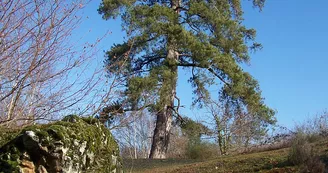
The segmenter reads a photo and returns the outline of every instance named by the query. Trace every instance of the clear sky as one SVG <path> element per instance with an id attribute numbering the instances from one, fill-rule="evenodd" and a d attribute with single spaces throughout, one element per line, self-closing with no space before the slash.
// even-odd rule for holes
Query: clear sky
<path id="1" fill-rule="evenodd" d="M 328 88 L 328 82 L 327 78 L 328 72 L 328 60 L 327 56 L 328 52 L 328 18 L 327 12 L 328 0 L 322 0 L 311 1 L 305 0 L 267 0 L 264 8 L 262 12 L 252 8 L 251 2 L 243 0 L 245 13 L 244 17 L 246 26 L 257 29 L 257 41 L 263 45 L 263 49 L 255 53 L 251 54 L 251 65 L 243 68 L 249 72 L 259 81 L 263 97 L 265 97 L 265 103 L 277 111 L 278 124 L 290 127 L 310 116 L 323 112 L 327 108 Z M 120 43 L 123 39 L 123 34 L 119 21 L 104 21 L 97 12 L 100 1 L 94 0 L 83 9 L 83 22 L 80 28 L 75 31 L 79 34 L 86 34 L 84 40 L 94 40 L 104 34 L 109 30 L 111 33 L 101 44 L 100 49 L 105 50 L 109 49 L 114 43 Z M 186 77 L 184 73 L 179 73 L 180 78 L 177 91 L 183 105 L 187 107 L 181 112 L 185 114 L 190 114 L 189 106 L 191 102 L 191 88 L 186 81 Z M 101 62 L 104 57 L 101 51 L 96 58 Z"/>

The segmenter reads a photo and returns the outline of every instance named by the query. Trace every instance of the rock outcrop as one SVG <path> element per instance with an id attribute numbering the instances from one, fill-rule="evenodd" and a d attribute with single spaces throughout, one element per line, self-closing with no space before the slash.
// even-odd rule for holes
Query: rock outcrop
<path id="1" fill-rule="evenodd" d="M 119 151 L 118 146 L 112 135 L 97 119 L 89 118 L 82 118 L 72 115 L 66 117 L 61 121 L 43 125 L 36 125 L 25 128 L 19 133 L 16 132 L 14 137 L 0 148 L 0 173 L 10 173 L 14 172 L 29 173 L 82 173 L 86 172 L 113 173 L 123 172 L 122 167 L 122 162 L 119 156 Z M 9 135 L 5 136 L 7 140 Z"/>

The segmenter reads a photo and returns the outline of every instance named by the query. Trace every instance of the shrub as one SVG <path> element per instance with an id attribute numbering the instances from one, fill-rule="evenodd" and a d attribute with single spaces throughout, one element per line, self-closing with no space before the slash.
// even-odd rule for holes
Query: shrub
<path id="1" fill-rule="evenodd" d="M 322 139 L 323 137 L 327 136 L 328 132 L 328 112 L 326 111 L 322 113 L 311 117 L 308 117 L 304 122 L 297 124 L 296 123 L 295 130 L 298 133 L 302 133 L 305 135 L 308 142 L 312 143 Z"/>
<path id="2" fill-rule="evenodd" d="M 312 156 L 311 158 L 306 161 L 302 167 L 300 172 L 303 173 L 324 173 L 325 171 L 325 164 L 321 161 L 319 157 L 315 156 Z"/>
<path id="3" fill-rule="evenodd" d="M 189 145 L 186 150 L 187 150 L 186 153 L 187 157 L 191 159 L 201 159 L 201 160 L 205 159 L 214 158 L 218 156 L 218 149 L 217 145 L 207 142 L 200 142 L 202 143 L 192 144 L 194 145 Z"/>
<path id="4" fill-rule="evenodd" d="M 170 142 L 167 154 L 168 159 L 169 158 L 187 158 L 186 153 L 186 149 L 188 145 L 188 138 L 187 136 L 182 134 L 180 128 L 176 126 L 173 126 L 171 130 L 171 133 L 174 134 L 170 136 Z"/>
<path id="5" fill-rule="evenodd" d="M 292 141 L 292 146 L 291 146 L 289 151 L 288 160 L 293 164 L 301 167 L 300 172 L 303 173 L 324 173 L 325 171 L 325 165 L 315 153 L 310 143 L 311 142 L 309 136 L 301 132 L 298 132 Z"/>
<path id="6" fill-rule="evenodd" d="M 292 164 L 296 165 L 300 165 L 304 163 L 311 158 L 311 156 L 313 153 L 312 148 L 308 142 L 307 143 L 306 136 L 302 133 L 297 133 L 292 142 L 292 145 L 289 151 L 288 159 Z"/>

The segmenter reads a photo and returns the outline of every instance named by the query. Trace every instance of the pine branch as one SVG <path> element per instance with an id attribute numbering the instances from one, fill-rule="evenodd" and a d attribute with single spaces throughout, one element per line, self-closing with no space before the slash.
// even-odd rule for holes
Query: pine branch
<path id="1" fill-rule="evenodd" d="M 225 84 L 230 88 L 231 88 L 230 84 L 223 79 L 220 75 L 215 72 L 213 68 L 209 67 L 201 66 L 195 63 L 179 63 L 178 66 L 185 67 L 195 67 L 199 68 L 206 69 L 210 72 Z"/>

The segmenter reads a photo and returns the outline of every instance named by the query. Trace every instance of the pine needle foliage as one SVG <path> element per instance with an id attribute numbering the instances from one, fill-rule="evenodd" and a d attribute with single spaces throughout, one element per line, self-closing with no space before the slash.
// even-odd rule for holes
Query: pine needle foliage
<path id="1" fill-rule="evenodd" d="M 172 91 L 175 91 L 179 67 L 191 69 L 190 79 L 187 81 L 193 86 L 194 104 L 201 107 L 210 96 L 209 87 L 219 81 L 222 87 L 219 94 L 221 99 L 228 100 L 238 109 L 243 108 L 253 115 L 261 120 L 263 124 L 275 124 L 275 112 L 264 104 L 258 82 L 248 73 L 241 68 L 241 64 L 250 62 L 249 51 L 261 49 L 261 45 L 255 41 L 256 33 L 255 29 L 247 28 L 243 23 L 243 12 L 240 0 L 103 0 L 97 12 L 106 20 L 118 18 L 122 20 L 123 30 L 128 34 L 125 42 L 113 46 L 106 54 L 106 64 L 110 73 L 115 73 L 126 80 L 126 95 L 131 107 L 142 104 L 151 103 L 151 110 L 159 111 L 166 105 L 170 105 L 170 99 L 167 95 L 173 95 Z M 253 0 L 253 6 L 261 10 L 265 0 Z M 176 59 L 168 58 L 169 51 L 173 49 Z M 150 95 L 154 97 L 144 97 Z"/>

